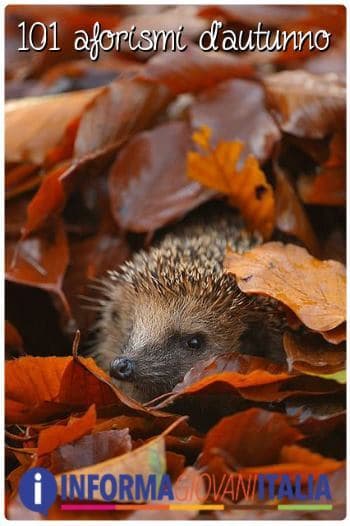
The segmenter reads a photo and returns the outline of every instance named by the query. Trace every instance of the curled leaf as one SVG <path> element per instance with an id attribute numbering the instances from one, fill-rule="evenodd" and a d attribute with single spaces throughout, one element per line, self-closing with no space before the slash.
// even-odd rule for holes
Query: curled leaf
<path id="1" fill-rule="evenodd" d="M 313 257 L 303 248 L 290 244 L 284 245 L 278 242 L 271 242 L 257 247 L 242 255 L 232 252 L 227 255 L 224 265 L 227 271 L 236 275 L 239 288 L 246 293 L 262 294 L 272 297 L 289 307 L 308 328 L 317 331 L 329 331 L 344 322 L 346 317 L 346 295 L 345 266 L 333 260 L 321 261 Z"/>
<path id="2" fill-rule="evenodd" d="M 301 70 L 285 71 L 273 74 L 264 78 L 264 83 L 267 95 L 267 101 L 281 128 L 285 132 L 293 134 L 299 137 L 307 137 L 316 139 L 321 138 L 343 126 L 345 112 L 345 85 L 337 79 L 335 75 L 316 76 Z"/>
<path id="3" fill-rule="evenodd" d="M 96 410 L 94 405 L 91 405 L 84 415 L 80 417 L 72 419 L 65 425 L 53 425 L 41 431 L 39 435 L 38 446 L 37 452 L 38 456 L 46 455 L 63 445 L 77 440 L 86 434 L 92 431 L 93 428 L 96 423 Z"/>
<path id="4" fill-rule="evenodd" d="M 289 367 L 292 371 L 293 369 L 306 374 L 316 374 L 328 375 L 344 369 L 345 365 L 345 350 L 343 345 L 335 346 L 326 342 L 321 336 L 316 334 L 302 335 L 293 334 L 287 331 L 284 336 L 283 341 Z"/>
<path id="5" fill-rule="evenodd" d="M 303 175 L 298 178 L 297 184 L 299 193 L 303 201 L 308 204 L 340 206 L 344 205 L 346 201 L 346 156 L 345 131 L 335 133 L 330 143 L 328 159 L 322 164 L 315 175 Z"/>
<path id="6" fill-rule="evenodd" d="M 41 422 L 73 412 L 83 411 L 93 404 L 97 407 L 115 404 L 116 410 L 123 408 L 124 412 L 128 412 L 127 407 L 143 411 L 139 404 L 129 399 L 110 384 L 108 376 L 98 368 L 92 358 L 70 357 L 37 357 L 27 356 L 19 359 L 6 362 L 5 380 L 6 402 L 5 414 L 7 423 L 28 424 Z"/>

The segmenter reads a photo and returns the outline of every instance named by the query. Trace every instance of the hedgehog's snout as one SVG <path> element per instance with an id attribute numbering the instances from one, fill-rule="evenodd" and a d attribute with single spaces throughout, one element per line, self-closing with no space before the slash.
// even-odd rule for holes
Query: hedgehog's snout
<path id="1" fill-rule="evenodd" d="M 121 380 L 129 381 L 132 379 L 134 371 L 134 362 L 128 358 L 116 358 L 110 363 L 110 367 L 109 372 L 110 376 L 116 379 Z"/>

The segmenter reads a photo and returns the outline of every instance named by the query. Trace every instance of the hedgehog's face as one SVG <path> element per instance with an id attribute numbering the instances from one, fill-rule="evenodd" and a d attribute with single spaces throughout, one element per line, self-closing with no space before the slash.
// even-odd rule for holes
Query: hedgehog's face
<path id="1" fill-rule="evenodd" d="M 199 298 L 194 295 L 160 294 L 155 291 L 137 292 L 126 284 L 120 284 L 114 286 L 112 297 L 103 311 L 100 326 L 100 339 L 94 355 L 98 364 L 111 375 L 115 384 L 130 396 L 140 401 L 146 401 L 171 390 L 199 360 L 205 360 L 215 355 L 237 350 L 240 337 L 244 329 L 244 324 L 239 314 L 242 310 L 237 307 L 237 313 L 231 309 L 221 310 L 211 304 L 204 298 Z"/>

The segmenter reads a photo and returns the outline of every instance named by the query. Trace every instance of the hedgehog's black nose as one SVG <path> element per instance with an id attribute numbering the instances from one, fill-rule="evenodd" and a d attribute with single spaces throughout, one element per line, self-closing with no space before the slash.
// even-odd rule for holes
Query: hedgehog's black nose
<path id="1" fill-rule="evenodd" d="M 110 367 L 110 376 L 120 380 L 127 380 L 131 377 L 134 370 L 134 364 L 130 359 L 126 358 L 117 358 L 111 362 Z"/>

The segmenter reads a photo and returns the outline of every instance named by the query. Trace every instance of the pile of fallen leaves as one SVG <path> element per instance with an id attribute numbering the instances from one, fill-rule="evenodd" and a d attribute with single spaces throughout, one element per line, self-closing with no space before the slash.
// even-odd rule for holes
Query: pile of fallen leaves
<path id="1" fill-rule="evenodd" d="M 30 518 L 34 515 L 22 507 L 17 495 L 18 480 L 30 466 L 46 466 L 54 473 L 169 473 L 174 483 L 186 469 L 189 475 L 203 470 L 220 479 L 223 473 L 329 474 L 334 512 L 312 514 L 312 518 L 338 518 L 344 516 L 345 488 L 345 208 L 345 9 L 340 6 L 299 6 L 147 7 L 10 6 L 6 11 L 6 180 L 6 405 L 7 515 L 11 518 Z M 118 390 L 92 360 L 81 355 L 77 330 L 84 346 L 95 315 L 83 308 L 80 295 L 89 295 L 88 281 L 121 264 L 138 248 L 148 245 L 155 234 L 211 199 L 222 200 L 239 209 L 249 229 L 259 232 L 266 243 L 243 255 L 228 253 L 225 262 L 226 271 L 234 274 L 243 293 L 273 297 L 287 313 L 288 325 L 283 338 L 286 362 L 279 364 L 261 358 L 237 354 L 214 357 L 210 362 L 198 363 L 172 391 L 144 407 Z M 332 45 L 327 52 L 245 53 L 201 52 L 196 38 L 215 19 L 221 19 L 227 28 L 250 30 L 261 20 L 267 28 L 286 30 L 326 29 L 332 32 Z M 96 19 L 106 28 L 176 29 L 183 23 L 188 44 L 187 52 L 129 53 L 104 53 L 96 63 L 71 48 L 75 29 L 90 30 Z M 19 21 L 59 22 L 63 52 L 19 53 Z M 195 518 L 198 511 L 177 512 L 100 512 L 93 518 Z M 210 514 L 206 518 L 279 518 L 278 512 L 227 510 Z M 92 518 L 84 513 L 61 513 L 59 497 L 47 518 Z M 281 518 L 295 518 L 296 512 L 282 513 Z"/>

